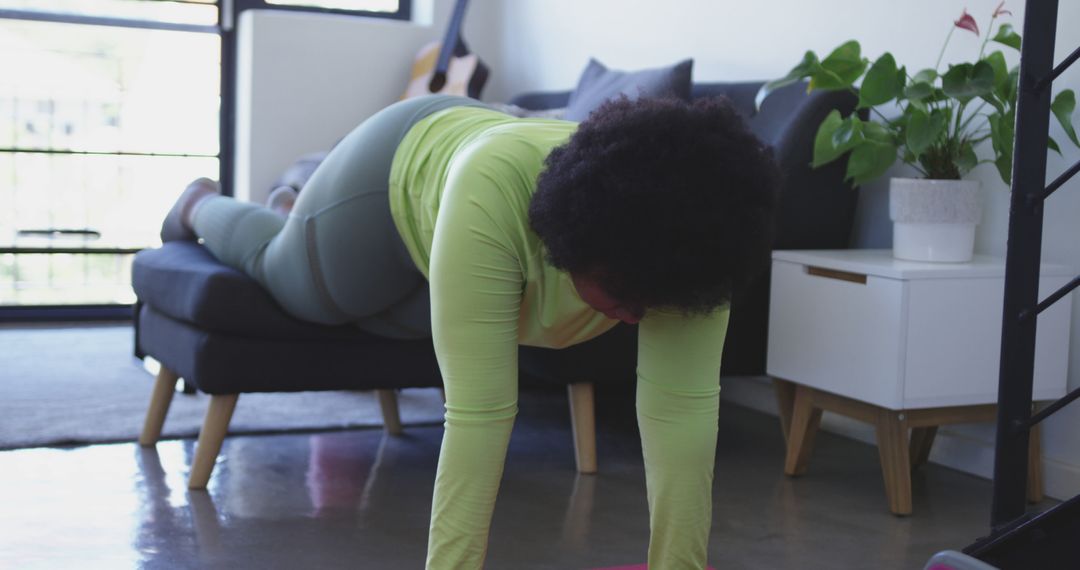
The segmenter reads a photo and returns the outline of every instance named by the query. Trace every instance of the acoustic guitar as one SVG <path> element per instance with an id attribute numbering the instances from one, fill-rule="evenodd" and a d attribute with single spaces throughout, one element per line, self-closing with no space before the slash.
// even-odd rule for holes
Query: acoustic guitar
<path id="1" fill-rule="evenodd" d="M 461 29 L 468 0 L 457 0 L 447 31 L 442 42 L 432 42 L 421 49 L 414 60 L 410 81 L 402 99 L 435 93 L 464 96 L 478 98 L 489 76 L 489 69 L 476 54 L 470 52 L 462 37 Z"/>

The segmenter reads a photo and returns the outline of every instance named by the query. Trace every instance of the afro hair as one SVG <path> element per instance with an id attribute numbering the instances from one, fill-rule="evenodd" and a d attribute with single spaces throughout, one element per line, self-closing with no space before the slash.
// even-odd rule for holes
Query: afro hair
<path id="1" fill-rule="evenodd" d="M 529 223 L 544 244 L 548 261 L 558 269 L 592 278 L 612 297 L 629 306 L 678 310 L 687 314 L 706 314 L 728 303 L 733 293 L 763 270 L 772 246 L 774 201 L 780 174 L 770 151 L 750 130 L 725 98 L 700 98 L 689 103 L 673 98 L 628 99 L 624 96 L 605 103 L 584 120 L 570 140 L 549 153 L 529 207 Z"/>

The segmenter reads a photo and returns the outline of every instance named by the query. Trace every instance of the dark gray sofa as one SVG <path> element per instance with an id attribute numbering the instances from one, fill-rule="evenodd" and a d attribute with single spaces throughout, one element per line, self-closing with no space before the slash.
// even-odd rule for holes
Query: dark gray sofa
<path id="1" fill-rule="evenodd" d="M 239 393 L 326 390 L 380 390 L 388 426 L 397 422 L 392 389 L 442 385 L 431 341 L 396 341 L 376 337 L 347 326 L 330 327 L 301 322 L 286 315 L 251 278 L 216 261 L 203 247 L 190 242 L 173 242 L 137 254 L 133 266 L 133 286 L 137 296 L 135 354 L 153 357 L 163 364 L 140 442 L 150 446 L 157 440 L 178 375 L 192 386 L 213 396 L 188 484 L 195 489 L 206 485 Z M 844 92 L 807 92 L 800 84 L 773 92 L 758 114 L 753 112 L 753 99 L 760 83 L 707 83 L 693 86 L 693 97 L 726 95 L 745 116 L 754 132 L 773 147 L 785 178 L 779 198 L 777 248 L 846 248 L 855 208 L 855 193 L 842 180 L 845 165 L 838 162 L 816 171 L 809 168 L 813 139 L 818 124 L 831 109 L 846 113 L 854 108 L 856 97 Z M 560 351 L 522 347 L 522 370 L 543 381 L 570 385 L 579 471 L 595 471 L 591 383 L 612 379 L 633 379 L 636 357 L 636 328 L 621 325 L 597 339 Z M 758 276 L 753 287 L 734 299 L 722 371 L 726 374 L 760 374 L 764 367 L 769 277 L 767 272 Z M 524 94 L 512 102 L 529 110 L 564 106 L 570 92 Z"/>

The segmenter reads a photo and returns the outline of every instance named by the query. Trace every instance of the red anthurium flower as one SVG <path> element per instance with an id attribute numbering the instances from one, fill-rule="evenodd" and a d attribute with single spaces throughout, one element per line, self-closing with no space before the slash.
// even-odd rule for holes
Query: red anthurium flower
<path id="1" fill-rule="evenodd" d="M 1010 11 L 1003 9 L 1006 0 L 1002 0 L 994 11 L 993 16 L 995 18 L 1003 14 L 1007 14 L 1011 16 L 1012 15 Z"/>
<path id="2" fill-rule="evenodd" d="M 954 24 L 957 27 L 968 30 L 978 35 L 980 34 L 976 21 L 970 14 L 968 14 L 965 7 L 961 16 Z"/>

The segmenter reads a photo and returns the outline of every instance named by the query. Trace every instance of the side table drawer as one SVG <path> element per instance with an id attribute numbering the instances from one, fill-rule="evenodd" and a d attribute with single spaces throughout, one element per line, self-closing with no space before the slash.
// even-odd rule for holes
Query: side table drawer
<path id="1" fill-rule="evenodd" d="M 905 364 L 903 368 L 904 408 L 915 408 L 996 403 L 998 395 L 1004 280 L 1000 278 L 977 278 L 973 279 L 926 279 L 907 282 L 907 330 Z M 1055 399 L 1064 395 L 1067 374 L 1070 307 L 1070 298 L 1065 298 L 1038 317 L 1033 393 L 1034 400 Z M 1051 276 L 1040 279 L 1039 299 L 1044 298 L 1066 283 L 1066 278 Z"/>
<path id="2" fill-rule="evenodd" d="M 771 296 L 767 361 L 767 374 L 888 408 L 898 408 L 903 401 L 902 382 L 897 373 L 901 368 L 903 283 L 899 280 L 837 271 L 774 259 L 772 266 Z"/>

